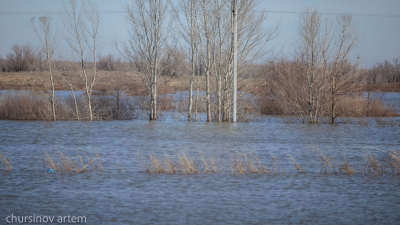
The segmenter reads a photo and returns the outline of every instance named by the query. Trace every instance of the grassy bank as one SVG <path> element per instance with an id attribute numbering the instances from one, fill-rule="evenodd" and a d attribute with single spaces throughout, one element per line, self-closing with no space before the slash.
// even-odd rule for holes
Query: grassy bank
<path id="1" fill-rule="evenodd" d="M 47 91 L 51 89 L 49 78 L 50 76 L 48 72 L 42 71 L 30 71 L 28 72 L 0 72 L 0 90 L 22 90 L 43 91 Z M 146 89 L 140 78 L 133 73 L 120 71 L 98 71 L 94 90 L 100 91 L 111 90 L 115 90 L 119 88 L 122 88 L 129 91 L 132 95 L 147 95 Z M 179 76 L 180 77 L 164 78 L 166 83 L 160 87 L 160 93 L 171 93 L 179 91 L 187 91 L 188 81 L 187 77 Z M 70 87 L 59 76 L 54 80 L 55 90 L 70 90 Z M 84 90 L 85 88 L 83 83 L 80 77 L 76 76 L 70 79 L 75 89 L 76 90 Z"/>

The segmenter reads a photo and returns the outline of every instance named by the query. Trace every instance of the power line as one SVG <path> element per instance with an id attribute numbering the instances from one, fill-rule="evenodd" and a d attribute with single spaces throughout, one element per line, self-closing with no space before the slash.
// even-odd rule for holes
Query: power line
<path id="1" fill-rule="evenodd" d="M 37 14 L 46 15 L 60 15 L 67 14 L 67 12 L 63 11 L 0 11 L 0 15 L 33 15 Z M 338 12 L 326 13 L 322 12 L 319 14 L 328 16 L 331 15 L 349 15 L 357 17 L 400 17 L 400 14 L 386 14 L 364 13 L 336 13 Z M 253 11 L 260 12 L 279 14 L 301 14 L 304 12 L 296 11 L 283 11 L 263 10 L 255 10 Z M 98 11 L 99 14 L 122 14 L 126 12 L 122 10 L 116 10 L 114 11 Z M 81 14 L 85 14 L 85 12 L 80 12 Z M 230 11 L 228 10 L 221 10 L 224 11 Z M 171 12 L 173 11 L 168 11 Z"/>

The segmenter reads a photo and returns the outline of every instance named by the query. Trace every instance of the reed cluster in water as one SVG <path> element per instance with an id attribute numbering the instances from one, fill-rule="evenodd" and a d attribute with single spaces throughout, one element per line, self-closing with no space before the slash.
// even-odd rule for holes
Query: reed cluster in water
<path id="1" fill-rule="evenodd" d="M 67 172 L 84 173 L 89 171 L 94 171 L 103 172 L 103 169 L 100 158 L 101 155 L 96 152 L 96 156 L 92 159 L 83 151 L 84 158 L 80 152 L 77 152 L 77 155 L 73 157 L 69 157 L 60 151 L 57 151 L 56 155 L 52 157 L 46 151 L 42 157 L 35 156 L 44 167 L 53 169 L 56 172 Z"/>
<path id="2" fill-rule="evenodd" d="M 159 156 L 150 153 L 145 158 L 141 153 L 139 162 L 147 173 L 186 174 L 193 174 L 224 173 L 227 169 L 232 174 L 277 174 L 286 173 L 284 166 L 279 158 L 272 156 L 266 163 L 261 161 L 259 157 L 254 153 L 236 153 L 227 157 L 215 159 L 211 154 L 206 158 L 201 152 L 197 155 L 179 154 L 174 157 L 170 155 L 166 154 Z M 311 159 L 317 167 L 320 174 L 345 174 L 349 175 L 358 174 L 380 175 L 387 174 L 400 175 L 400 151 L 388 151 L 379 158 L 375 155 L 371 153 L 365 155 L 363 161 L 359 161 L 355 164 L 350 163 L 346 158 L 340 159 L 333 156 L 324 154 L 321 150 L 314 150 L 315 159 Z M 313 170 L 308 170 L 302 165 L 298 163 L 294 157 L 290 154 L 289 158 L 290 164 L 298 173 L 306 173 Z"/>
<path id="3" fill-rule="evenodd" d="M 4 167 L 4 170 L 8 172 L 10 172 L 12 169 L 13 168 L 10 158 L 3 155 L 1 151 L 0 154 L 0 159 Z"/>
<path id="4" fill-rule="evenodd" d="M 318 172 L 321 174 L 345 174 L 350 175 L 359 174 L 376 175 L 380 176 L 385 174 L 400 175 L 400 151 L 396 150 L 384 152 L 378 156 L 375 154 L 369 153 L 355 162 L 351 162 L 345 158 L 340 158 L 323 153 L 320 149 L 314 149 L 313 154 L 315 156 L 308 159 L 313 163 L 302 164 L 297 161 L 294 156 L 285 157 L 286 161 L 282 163 L 280 158 L 272 156 L 268 159 L 264 158 L 261 160 L 255 153 L 249 152 L 237 152 L 233 154 L 223 155 L 216 157 L 211 154 L 205 155 L 201 152 L 194 154 L 183 153 L 158 155 L 151 153 L 144 155 L 139 152 L 133 162 L 137 165 L 144 169 L 145 172 L 152 174 L 215 174 L 219 173 L 224 174 L 277 174 L 286 173 L 285 167 L 290 166 L 298 173 L 313 173 Z M 84 152 L 77 152 L 77 156 L 71 157 L 66 155 L 60 151 L 51 155 L 46 152 L 41 156 L 35 156 L 36 160 L 46 169 L 51 168 L 56 172 L 69 173 L 67 172 L 83 173 L 91 171 L 94 172 L 103 172 L 100 156 L 104 154 L 100 154 L 96 153 L 95 157 L 90 157 Z M 0 152 L 0 160 L 4 171 L 10 172 L 14 168 L 9 157 L 7 157 Z M 121 171 L 120 163 L 116 161 L 117 169 Z"/>

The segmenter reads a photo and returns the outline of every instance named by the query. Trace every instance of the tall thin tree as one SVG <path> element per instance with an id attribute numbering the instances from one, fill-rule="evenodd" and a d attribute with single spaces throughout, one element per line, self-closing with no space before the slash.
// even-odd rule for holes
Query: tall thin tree
<path id="1" fill-rule="evenodd" d="M 50 76 L 51 89 L 52 89 L 51 101 L 53 117 L 53 120 L 56 121 L 55 102 L 54 78 L 52 68 L 54 49 L 54 34 L 52 34 L 51 29 L 51 25 L 52 17 L 47 16 L 43 16 L 38 18 L 39 22 L 39 31 L 37 28 L 34 17 L 30 20 L 30 24 L 32 28 L 36 34 L 42 44 L 46 56 L 46 60 Z"/>

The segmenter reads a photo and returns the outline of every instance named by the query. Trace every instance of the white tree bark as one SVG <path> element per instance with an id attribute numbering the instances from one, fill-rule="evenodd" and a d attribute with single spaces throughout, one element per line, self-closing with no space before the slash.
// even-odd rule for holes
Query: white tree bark
<path id="1" fill-rule="evenodd" d="M 54 37 L 52 37 L 52 34 L 50 30 L 51 26 L 51 22 L 52 18 L 47 16 L 43 16 L 45 17 L 38 17 L 40 30 L 37 30 L 34 20 L 34 18 L 31 19 L 31 26 L 42 44 L 44 49 L 45 49 L 46 55 L 46 59 L 50 76 L 51 89 L 52 89 L 51 101 L 53 117 L 53 120 L 56 121 L 55 104 L 55 99 L 54 84 L 52 67 L 53 59 L 53 54 L 54 48 L 53 50 Z"/>

